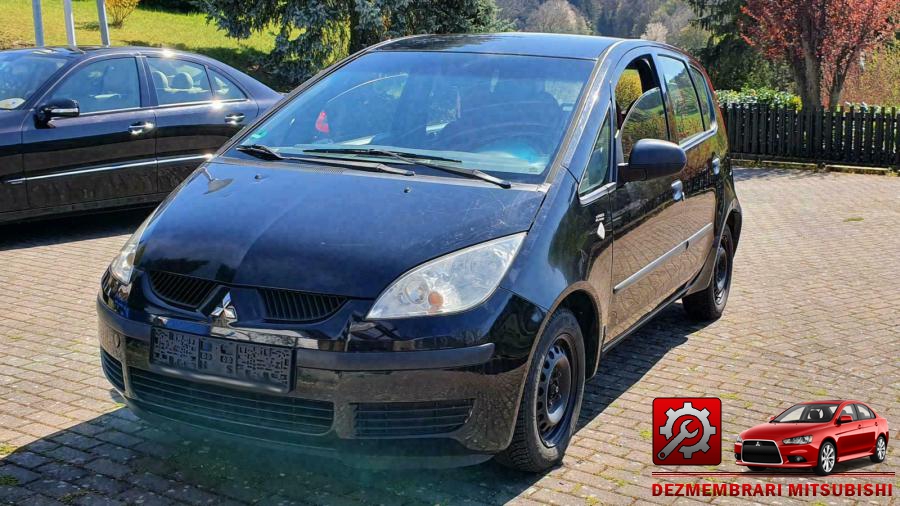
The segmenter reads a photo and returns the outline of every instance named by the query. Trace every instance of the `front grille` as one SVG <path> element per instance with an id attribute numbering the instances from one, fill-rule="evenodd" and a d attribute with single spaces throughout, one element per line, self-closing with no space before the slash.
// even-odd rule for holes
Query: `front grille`
<path id="1" fill-rule="evenodd" d="M 166 302 L 179 307 L 190 309 L 196 309 L 216 286 L 215 282 L 198 278 L 158 271 L 150 271 L 149 276 L 151 288 L 155 294 Z"/>
<path id="2" fill-rule="evenodd" d="M 307 293 L 288 290 L 261 288 L 259 292 L 264 302 L 267 319 L 271 320 L 300 322 L 324 319 L 337 311 L 346 300 L 342 297 Z"/>
<path id="3" fill-rule="evenodd" d="M 142 369 L 130 368 L 130 384 L 139 402 L 152 405 L 153 410 L 180 419 L 184 414 L 203 425 L 207 425 L 217 430 L 242 434 L 249 429 L 265 429 L 305 435 L 320 435 L 328 432 L 332 425 L 334 412 L 332 403 L 284 396 L 267 395 L 183 380 L 153 373 Z"/>
<path id="4" fill-rule="evenodd" d="M 355 405 L 355 427 L 357 436 L 363 438 L 381 438 L 404 437 L 442 434 L 452 432 L 465 424 L 472 410 L 474 400 L 424 402 L 378 403 L 361 403 Z"/>
<path id="5" fill-rule="evenodd" d="M 125 391 L 122 366 L 120 362 L 105 351 L 101 349 L 101 363 L 104 373 L 109 381 L 118 391 Z"/>
<path id="6" fill-rule="evenodd" d="M 743 441 L 741 459 L 744 463 L 753 464 L 782 464 L 782 459 L 776 444 L 771 441 L 764 441 L 748 440 Z"/>

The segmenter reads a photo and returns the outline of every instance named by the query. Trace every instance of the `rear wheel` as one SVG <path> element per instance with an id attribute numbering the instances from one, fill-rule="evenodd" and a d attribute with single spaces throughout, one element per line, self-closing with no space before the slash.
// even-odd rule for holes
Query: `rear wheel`
<path id="1" fill-rule="evenodd" d="M 713 274 L 708 287 L 701 291 L 685 296 L 682 300 L 684 309 L 692 319 L 705 321 L 714 320 L 720 318 L 724 311 L 730 291 L 734 250 L 734 246 L 731 228 L 726 224 L 717 248 Z"/>
<path id="2" fill-rule="evenodd" d="M 551 318 L 542 334 L 531 362 L 516 422 L 515 431 L 510 446 L 496 457 L 497 461 L 506 466 L 528 472 L 541 472 L 551 468 L 561 462 L 575 428 L 581 408 L 585 376 L 585 358 L 583 340 L 578 322 L 572 312 L 566 309 L 559 309 Z"/>
<path id="3" fill-rule="evenodd" d="M 876 448 L 874 453 L 870 456 L 870 460 L 875 463 L 880 463 L 884 461 L 886 457 L 886 447 L 887 443 L 884 435 L 878 437 L 876 444 Z"/>
<path id="4" fill-rule="evenodd" d="M 817 475 L 824 476 L 828 475 L 833 471 L 836 461 L 836 448 L 833 443 L 826 441 L 821 446 L 819 452 L 818 461 L 814 471 Z"/>

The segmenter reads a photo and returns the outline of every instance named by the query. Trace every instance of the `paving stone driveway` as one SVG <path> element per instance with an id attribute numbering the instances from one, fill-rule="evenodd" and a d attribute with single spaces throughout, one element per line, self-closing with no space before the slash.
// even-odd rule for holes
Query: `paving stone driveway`
<path id="1" fill-rule="evenodd" d="M 707 327 L 686 322 L 677 304 L 612 352 L 604 361 L 599 376 L 588 385 L 582 423 L 562 467 L 542 476 L 520 475 L 491 464 L 445 471 L 357 471 L 322 460 L 184 440 L 136 420 L 101 376 L 96 339 L 94 300 L 102 270 L 146 212 L 91 217 L 0 228 L 0 502 L 31 504 L 307 503 L 338 504 L 362 502 L 388 504 L 518 503 L 619 504 L 672 501 L 651 495 L 652 471 L 665 470 L 651 465 L 651 400 L 659 396 L 719 396 L 724 406 L 724 440 L 721 471 L 738 471 L 729 447 L 736 433 L 801 400 L 850 397 L 866 400 L 895 424 L 886 464 L 875 465 L 864 459 L 836 470 L 893 471 L 900 457 L 896 444 L 900 414 L 900 178 L 768 170 L 739 170 L 738 189 L 744 208 L 744 229 L 736 262 L 734 286 L 725 317 Z M 894 484 L 894 496 L 900 495 L 900 480 L 879 479 Z M 756 477 L 737 480 L 755 484 Z"/>

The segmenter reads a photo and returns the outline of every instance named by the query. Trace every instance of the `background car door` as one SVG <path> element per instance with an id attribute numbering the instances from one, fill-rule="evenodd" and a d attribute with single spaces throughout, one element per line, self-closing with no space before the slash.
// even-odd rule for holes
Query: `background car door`
<path id="1" fill-rule="evenodd" d="M 852 417 L 853 421 L 848 423 L 839 424 L 836 428 L 837 440 L 837 453 L 839 458 L 860 452 L 861 441 L 863 437 L 861 429 L 861 425 L 858 420 L 858 416 L 854 409 L 852 404 L 846 404 L 838 414 L 838 417 L 848 415 Z"/>
<path id="2" fill-rule="evenodd" d="M 171 191 L 211 154 L 247 124 L 253 121 L 258 113 L 258 107 L 233 80 L 217 69 L 212 69 L 197 61 L 168 57 L 146 57 L 157 106 L 156 112 L 158 125 L 157 140 L 157 155 L 159 162 L 159 191 Z"/>
<path id="3" fill-rule="evenodd" d="M 875 415 L 865 406 L 861 404 L 855 404 L 860 427 L 859 442 L 859 452 L 863 452 L 872 451 L 875 446 L 878 428 L 876 424 Z"/>
<path id="4" fill-rule="evenodd" d="M 22 178 L 23 174 L 22 157 L 20 150 L 21 138 L 21 125 L 26 113 L 19 111 L 1 111 L 0 116 L 0 213 L 26 209 L 28 205 L 26 187 Z"/>
<path id="5" fill-rule="evenodd" d="M 703 94 L 699 94 L 686 61 L 674 53 L 661 53 L 657 58 L 660 73 L 664 80 L 670 115 L 674 120 L 674 139 L 687 153 L 687 164 L 680 178 L 684 195 L 684 215 L 687 246 L 681 258 L 679 274 L 681 283 L 686 283 L 700 271 L 710 251 L 715 238 L 714 225 L 717 201 L 712 167 L 717 156 L 716 149 L 715 124 L 710 121 L 710 107 L 708 89 L 703 79 Z"/>
<path id="6" fill-rule="evenodd" d="M 683 281 L 680 271 L 681 260 L 679 247 L 686 237 L 680 174 L 667 177 L 619 184 L 612 194 L 612 229 L 614 244 L 612 275 L 613 285 L 609 336 L 616 336 L 627 330 L 671 295 Z M 664 97 L 651 54 L 632 54 L 624 58 L 617 72 L 615 94 L 617 131 L 616 132 L 618 163 L 627 163 L 633 145 L 642 138 L 669 140 L 668 121 Z"/>
<path id="7" fill-rule="evenodd" d="M 129 56 L 93 60 L 80 65 L 70 72 L 38 102 L 38 107 L 53 100 L 70 99 L 77 101 L 80 108 L 80 116 L 54 119 L 43 125 L 35 121 L 26 120 L 22 135 L 24 173 L 30 207 L 37 208 L 82 203 L 151 194 L 156 191 L 156 173 L 154 127 L 155 118 L 152 110 L 142 109 L 141 73 L 135 58 Z"/>

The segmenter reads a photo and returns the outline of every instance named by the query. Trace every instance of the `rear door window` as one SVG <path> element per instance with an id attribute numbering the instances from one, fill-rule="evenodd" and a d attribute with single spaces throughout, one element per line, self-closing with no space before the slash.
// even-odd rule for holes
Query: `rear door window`
<path id="1" fill-rule="evenodd" d="M 860 404 L 856 404 L 855 406 L 859 414 L 859 419 L 870 419 L 874 418 L 873 413 L 865 406 Z"/>
<path id="2" fill-rule="evenodd" d="M 663 56 L 659 58 L 662 74 L 665 80 L 669 98 L 674 110 L 676 131 L 679 142 L 700 133 L 705 130 L 704 122 L 697 94 L 695 90 L 687 67 L 683 61 L 669 57 Z"/>
<path id="3" fill-rule="evenodd" d="M 171 58 L 148 58 L 151 72 L 151 77 L 158 101 L 160 105 L 182 104 L 211 101 L 213 97 L 205 66 L 188 61 Z"/>
<path id="4" fill-rule="evenodd" d="M 239 87 L 232 81 L 220 73 L 212 69 L 208 69 L 212 80 L 214 94 L 216 99 L 224 101 L 229 100 L 239 100 L 246 99 L 246 97 Z"/>
<path id="5" fill-rule="evenodd" d="M 690 70 L 700 101 L 700 108 L 704 119 L 704 123 L 707 130 L 716 124 L 714 104 L 712 94 L 708 85 L 707 81 L 702 73 L 691 65 Z"/>

